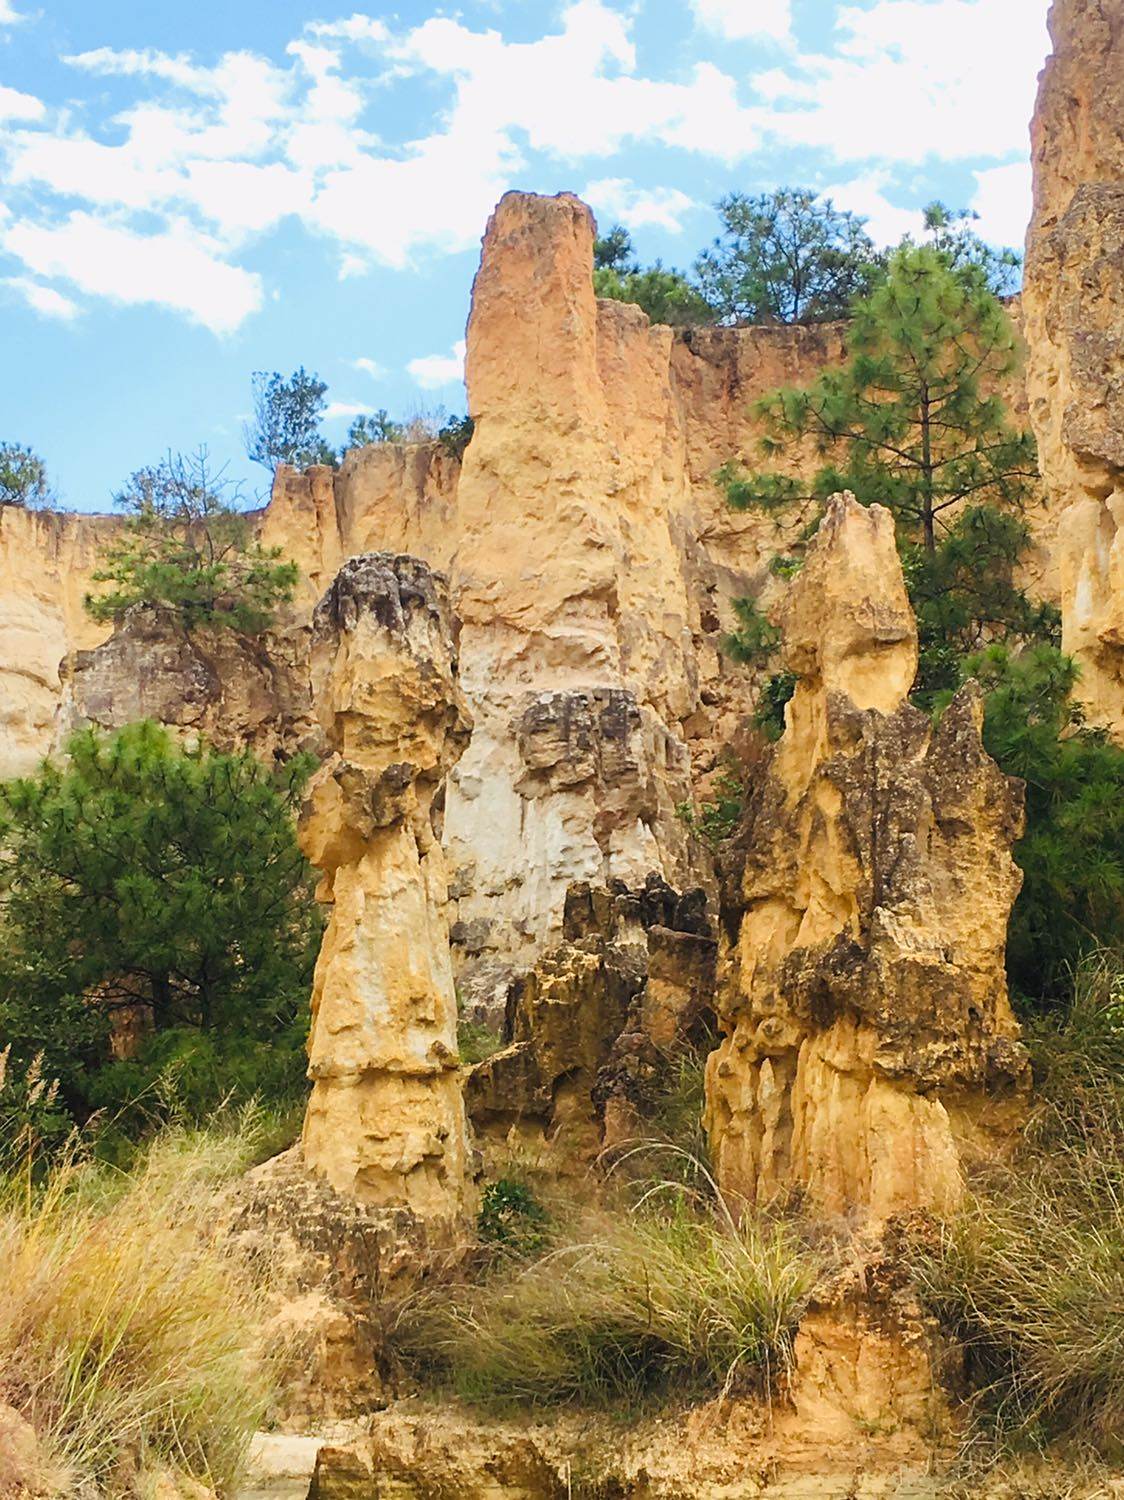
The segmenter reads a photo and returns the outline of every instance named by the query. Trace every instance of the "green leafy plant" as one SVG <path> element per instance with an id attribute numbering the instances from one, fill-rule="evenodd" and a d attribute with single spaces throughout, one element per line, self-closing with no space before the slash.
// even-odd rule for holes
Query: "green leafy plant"
<path id="1" fill-rule="evenodd" d="M 623 272 L 609 267 L 594 270 L 594 290 L 598 297 L 631 303 L 640 307 L 653 323 L 675 326 L 695 326 L 711 324 L 715 321 L 715 314 L 706 299 L 682 272 L 664 266 L 658 261 L 650 267 Z"/>
<path id="2" fill-rule="evenodd" d="M 94 619 L 119 621 L 134 604 L 150 604 L 169 612 L 183 628 L 225 627 L 246 633 L 259 633 L 271 625 L 276 609 L 291 598 L 297 575 L 296 565 L 283 559 L 279 549 L 264 549 L 251 538 L 248 519 L 238 508 L 238 494 L 220 472 L 212 471 L 205 446 L 192 455 L 169 454 L 159 465 L 135 471 L 114 502 L 129 517 L 122 531 L 107 547 L 93 581 L 114 587 L 85 597 L 85 606 Z"/>
<path id="3" fill-rule="evenodd" d="M 544 1247 L 549 1219 L 547 1212 L 526 1184 L 514 1178 L 504 1177 L 485 1185 L 477 1220 L 477 1232 L 482 1242 L 522 1255 L 535 1254 Z"/>
<path id="4" fill-rule="evenodd" d="M 474 433 L 474 421 L 469 415 L 450 416 L 439 429 L 437 439 L 444 451 L 456 459 L 461 460 Z"/>
<path id="5" fill-rule="evenodd" d="M 253 420 L 244 429 L 247 456 L 262 465 L 272 474 L 278 465 L 284 463 L 303 468 L 315 463 L 335 464 L 336 456 L 320 433 L 320 423 L 326 409 L 327 384 L 301 366 L 287 380 L 278 372 L 256 371 L 252 377 Z"/>

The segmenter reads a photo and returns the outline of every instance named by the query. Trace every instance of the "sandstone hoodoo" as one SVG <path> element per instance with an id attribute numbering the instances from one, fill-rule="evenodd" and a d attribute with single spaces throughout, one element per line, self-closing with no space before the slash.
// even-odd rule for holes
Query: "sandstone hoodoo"
<path id="1" fill-rule="evenodd" d="M 718 1177 L 725 1191 L 752 1204 L 801 1190 L 823 1211 L 881 1220 L 916 1207 L 950 1210 L 961 1192 L 963 1158 L 974 1142 L 1000 1135 L 1029 1078 L 1007 994 L 1004 961 L 1007 920 L 1021 880 L 1010 849 L 1022 828 L 1022 785 L 1004 776 L 981 747 L 981 703 L 972 685 L 961 690 L 936 726 L 906 700 L 916 670 L 917 640 L 888 511 L 836 496 L 787 599 L 782 622 L 786 663 L 799 680 L 775 755 L 749 803 L 741 838 L 745 864 L 730 896 L 728 969 L 717 998 L 725 1039 L 708 1064 L 708 1120 Z"/>
<path id="2" fill-rule="evenodd" d="M 319 896 L 332 905 L 314 980 L 309 1071 L 313 1084 L 302 1137 L 305 1162 L 337 1190 L 370 1205 L 408 1208 L 424 1219 L 454 1218 L 466 1205 L 466 1137 L 456 1038 L 456 1009 L 445 906 L 448 881 L 439 837 L 445 775 L 463 751 L 471 723 L 456 679 L 457 661 L 445 580 L 416 558 L 367 553 L 347 561 L 313 615 L 312 688 L 329 755 L 310 786 L 300 825 L 301 846 L 323 875 Z"/>
<path id="3" fill-rule="evenodd" d="M 1032 133 L 1036 204 L 1028 238 L 1023 300 L 1030 411 L 1051 504 L 1059 510 L 1056 548 L 1062 595 L 1063 646 L 1082 666 L 1078 691 L 1090 720 L 1124 740 L 1124 146 L 1124 11 L 1112 0 L 1056 0 L 1049 21 L 1055 49 L 1042 74 Z"/>

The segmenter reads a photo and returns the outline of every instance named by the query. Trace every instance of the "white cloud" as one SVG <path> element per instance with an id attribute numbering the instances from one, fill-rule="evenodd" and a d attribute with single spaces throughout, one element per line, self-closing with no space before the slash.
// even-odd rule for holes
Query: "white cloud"
<path id="1" fill-rule="evenodd" d="M 763 37 L 781 41 L 787 40 L 791 33 L 791 0 L 692 0 L 693 9 L 700 24 L 722 36 L 732 39 Z"/>
<path id="2" fill-rule="evenodd" d="M 328 403 L 323 413 L 323 418 L 326 422 L 347 418 L 351 419 L 372 413 L 373 409 L 370 405 L 358 402 L 335 401 Z"/>
<path id="3" fill-rule="evenodd" d="M 31 308 L 46 316 L 69 322 L 78 315 L 80 310 L 77 304 L 54 289 L 24 277 L 5 278 L 4 284 L 16 291 Z"/>
<path id="4" fill-rule="evenodd" d="M 359 357 L 352 362 L 353 368 L 362 371 L 375 380 L 380 380 L 386 376 L 387 372 L 385 368 L 369 357 Z"/>
<path id="5" fill-rule="evenodd" d="M 919 162 L 929 157 L 948 160 L 1010 156 L 1027 150 L 1027 126 L 1033 109 L 1036 76 L 1049 47 L 1045 23 L 1048 0 L 877 0 L 869 7 L 842 6 L 836 19 L 837 45 L 832 54 L 800 54 L 791 64 L 754 76 L 753 85 L 770 109 L 762 125 L 782 143 L 828 150 L 838 159 Z"/>
<path id="6" fill-rule="evenodd" d="M 389 38 L 389 30 L 383 22 L 355 12 L 349 19 L 332 22 L 313 22 L 306 27 L 309 33 L 318 36 L 354 41 L 364 40 L 382 42 Z"/>
<path id="7" fill-rule="evenodd" d="M 219 247 L 181 224 L 161 232 L 144 234 L 121 228 L 87 212 L 75 211 L 57 225 L 40 225 L 18 221 L 0 235 L 0 244 L 39 277 L 61 279 L 89 294 L 107 298 L 121 304 L 158 304 L 182 313 L 219 335 L 233 331 L 263 303 L 260 276 L 222 261 Z"/>
<path id="8" fill-rule="evenodd" d="M 682 217 L 698 206 L 689 196 L 677 189 L 664 187 L 643 188 L 625 178 L 604 178 L 587 184 L 582 195 L 595 209 L 599 210 L 610 220 L 621 223 L 631 229 L 653 225 L 678 233 L 682 228 Z"/>
<path id="9" fill-rule="evenodd" d="M 16 12 L 11 0 L 0 0 L 0 25 L 16 24 L 26 19 L 26 17 Z"/>
<path id="10" fill-rule="evenodd" d="M 889 174 L 876 171 L 823 189 L 823 196 L 832 199 L 836 207 L 859 214 L 867 220 L 866 231 L 876 243 L 882 246 L 895 245 L 907 234 L 919 239 L 925 226 L 923 210 L 903 208 L 891 202 L 884 193 L 889 181 Z"/>
<path id="11" fill-rule="evenodd" d="M 997 245 L 1021 248 L 1025 239 L 1032 209 L 1032 180 L 1030 162 L 1019 162 L 975 172 L 978 187 L 970 205 L 980 218 L 973 228 L 988 242 Z"/>
<path id="12" fill-rule="evenodd" d="M 45 112 L 44 104 L 36 97 L 0 84 L 0 120 L 35 120 L 41 118 Z"/>
<path id="13" fill-rule="evenodd" d="M 410 360 L 407 365 L 408 372 L 423 389 L 436 389 L 463 380 L 466 349 L 466 340 L 459 340 L 448 355 L 434 354 Z"/>

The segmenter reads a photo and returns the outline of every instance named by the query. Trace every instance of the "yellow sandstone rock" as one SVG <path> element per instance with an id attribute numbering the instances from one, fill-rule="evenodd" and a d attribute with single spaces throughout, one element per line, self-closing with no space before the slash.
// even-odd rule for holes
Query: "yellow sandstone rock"
<path id="1" fill-rule="evenodd" d="M 313 615 L 312 694 L 330 753 L 310 787 L 300 824 L 301 847 L 323 874 L 319 895 L 332 905 L 314 980 L 309 1072 L 313 1085 L 303 1132 L 304 1161 L 338 1191 L 368 1204 L 409 1208 L 424 1219 L 452 1219 L 466 1206 L 466 1140 L 456 1041 L 456 1010 L 445 907 L 446 880 L 439 821 L 445 776 L 462 751 L 471 725 L 456 679 L 456 658 L 444 579 L 414 558 L 369 553 L 346 562 Z"/>
<path id="2" fill-rule="evenodd" d="M 1028 239 L 1022 322 L 1029 349 L 1027 377 L 1030 413 L 1039 444 L 1039 461 L 1052 504 L 1060 510 L 1055 547 L 1063 618 L 1063 648 L 1077 659 L 1083 673 L 1077 689 L 1090 721 L 1124 740 L 1124 7 L 1119 0 L 1055 0 L 1049 19 L 1055 50 L 1043 73 L 1032 131 L 1036 205 Z"/>
<path id="3" fill-rule="evenodd" d="M 718 1177 L 726 1193 L 752 1203 L 799 1189 L 823 1211 L 881 1220 L 916 1207 L 947 1210 L 959 1197 L 965 1136 L 1000 1128 L 1005 1106 L 1025 1086 L 1027 1069 L 1005 988 L 1004 953 L 1008 915 L 1022 879 L 1009 851 L 1022 828 L 1022 785 L 1003 776 L 981 747 L 981 702 L 971 687 L 962 690 L 936 728 L 906 700 L 916 667 L 917 639 L 887 511 L 836 496 L 789 594 L 782 622 L 785 660 L 799 681 L 775 755 L 750 800 L 743 832 L 744 868 L 733 900 L 741 915 L 717 1003 L 725 1038 L 707 1064 L 708 1123 Z"/>

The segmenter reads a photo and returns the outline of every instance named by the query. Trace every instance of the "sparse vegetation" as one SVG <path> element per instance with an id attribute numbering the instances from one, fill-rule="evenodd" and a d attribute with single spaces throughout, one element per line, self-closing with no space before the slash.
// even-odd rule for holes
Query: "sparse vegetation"
<path id="1" fill-rule="evenodd" d="M 57 502 L 49 481 L 45 461 L 29 447 L 14 443 L 0 443 L 0 505 L 13 505 L 37 509 L 53 507 Z"/>
<path id="2" fill-rule="evenodd" d="M 1002 1442 L 1035 1446 L 1060 1438 L 1090 1442 L 1119 1460 L 1124 1426 L 1124 972 L 1117 957 L 1092 954 L 1078 968 L 1070 1010 L 1060 1018 L 1038 1022 L 1027 1034 L 1036 1066 L 1037 1102 L 1023 1145 L 1012 1161 L 991 1165 L 977 1181 L 964 1213 L 915 1248 L 916 1274 L 926 1299 L 966 1350 L 982 1417 Z"/>
<path id="3" fill-rule="evenodd" d="M 336 455 L 321 436 L 320 423 L 326 408 L 327 384 L 302 366 L 287 380 L 278 372 L 256 371 L 252 377 L 254 419 L 244 429 L 247 456 L 267 469 L 271 475 L 278 465 L 284 463 L 303 468 L 315 463 L 336 464 Z"/>
<path id="4" fill-rule="evenodd" d="M 34 1189 L 20 1170 L 0 1178 L 0 1402 L 15 1407 L 36 1431 L 60 1493 L 130 1492 L 143 1470 L 170 1467 L 229 1494 L 253 1431 L 262 1425 L 272 1392 L 272 1373 L 260 1344 L 265 1292 L 260 1265 L 253 1275 L 230 1240 L 214 1234 L 215 1191 L 252 1161 L 259 1147 L 257 1118 L 252 1111 L 203 1132 L 173 1127 L 152 1141 L 127 1175 L 70 1158 Z"/>
<path id="5" fill-rule="evenodd" d="M 86 607 L 94 619 L 120 621 L 132 606 L 147 603 L 168 611 L 187 631 L 201 627 L 223 627 L 257 635 L 271 625 L 276 609 L 291 598 L 297 575 L 296 565 L 283 559 L 278 549 L 264 549 L 252 539 L 248 519 L 239 506 L 238 489 L 211 467 L 207 449 L 201 446 L 193 455 L 169 454 L 158 465 L 136 471 L 114 500 L 128 518 L 123 534 L 108 546 L 93 581 L 115 586 L 85 599 Z"/>

